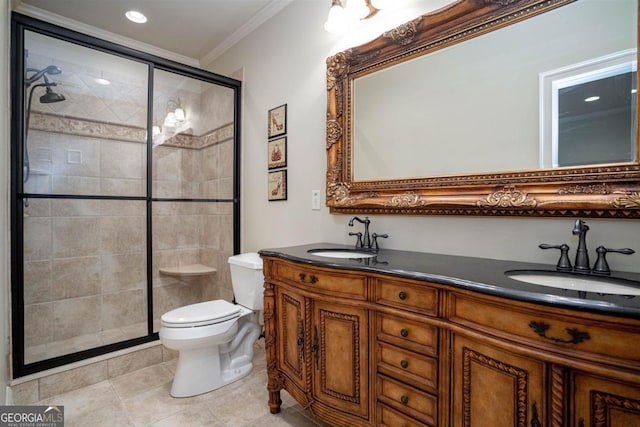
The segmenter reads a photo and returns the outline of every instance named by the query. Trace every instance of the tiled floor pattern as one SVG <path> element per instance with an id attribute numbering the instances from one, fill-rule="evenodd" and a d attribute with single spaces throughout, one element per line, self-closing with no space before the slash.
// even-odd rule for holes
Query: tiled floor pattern
<path id="1" fill-rule="evenodd" d="M 282 411 L 278 414 L 270 414 L 267 402 L 268 396 L 266 389 L 266 363 L 264 349 L 258 345 L 254 354 L 254 369 L 250 375 L 234 383 L 208 393 L 189 398 L 172 398 L 169 393 L 176 364 L 176 359 L 155 365 L 80 389 L 53 397 L 35 404 L 42 405 L 64 405 L 65 417 L 65 427 L 123 427 L 127 426 L 180 427 L 319 427 L 328 427 L 328 425 L 313 419 L 311 414 L 300 407 L 286 392 L 282 392 Z"/>

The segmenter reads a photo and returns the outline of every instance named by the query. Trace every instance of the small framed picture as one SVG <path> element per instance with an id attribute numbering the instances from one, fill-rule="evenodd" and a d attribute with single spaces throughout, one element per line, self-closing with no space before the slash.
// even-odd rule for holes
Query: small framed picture
<path id="1" fill-rule="evenodd" d="M 268 141 L 268 169 L 273 169 L 278 168 L 285 167 L 287 163 L 286 155 L 287 151 L 287 137 L 281 137 Z"/>
<path id="2" fill-rule="evenodd" d="M 268 115 L 268 138 L 270 138 L 286 134 L 287 120 L 287 105 L 285 104 L 278 107 L 269 110 Z"/>
<path id="3" fill-rule="evenodd" d="M 271 201 L 283 200 L 287 200 L 287 177 L 286 170 L 279 170 L 281 171 L 269 172 L 268 175 L 268 200 Z"/>

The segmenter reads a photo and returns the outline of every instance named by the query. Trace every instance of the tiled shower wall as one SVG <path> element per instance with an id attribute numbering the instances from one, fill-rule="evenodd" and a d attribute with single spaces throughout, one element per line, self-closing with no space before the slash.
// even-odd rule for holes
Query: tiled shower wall
<path id="1" fill-rule="evenodd" d="M 25 331 L 26 363 L 135 337 L 146 335 L 146 201 L 30 199 L 25 210 L 24 246 L 25 262 Z M 137 129 L 76 120 L 76 126 L 61 126 L 55 116 L 36 117 L 29 135 L 32 174 L 24 189 L 33 193 L 134 196 L 144 195 L 146 190 L 146 145 L 137 139 L 145 133 Z M 161 314 L 178 306 L 213 298 L 233 298 L 226 259 L 233 253 L 233 203 L 156 201 L 152 203 L 153 220 L 153 309 L 156 332 Z M 233 151 L 232 126 L 228 124 L 201 136 L 191 136 L 155 147 L 153 151 L 153 197 L 233 199 Z M 161 275 L 158 268 L 194 263 L 204 264 L 217 268 L 219 272 L 209 276 L 182 278 Z M 99 126 L 107 138 L 86 135 Z"/>

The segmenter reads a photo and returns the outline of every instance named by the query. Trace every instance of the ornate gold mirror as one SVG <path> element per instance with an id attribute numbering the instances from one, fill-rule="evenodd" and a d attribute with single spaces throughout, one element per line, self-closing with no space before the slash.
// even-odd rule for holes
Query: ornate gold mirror
<path id="1" fill-rule="evenodd" d="M 357 213 L 449 215 L 575 216 L 613 218 L 640 218 L 640 159 L 637 120 L 637 80 L 638 0 L 604 2 L 597 0 L 459 0 L 444 8 L 422 16 L 391 31 L 366 44 L 339 53 L 327 59 L 327 203 L 332 213 Z"/>

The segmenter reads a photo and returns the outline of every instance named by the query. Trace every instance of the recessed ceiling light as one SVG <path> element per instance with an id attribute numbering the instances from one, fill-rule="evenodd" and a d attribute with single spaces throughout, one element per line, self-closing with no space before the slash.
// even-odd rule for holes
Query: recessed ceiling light
<path id="1" fill-rule="evenodd" d="M 601 98 L 598 96 L 590 96 L 592 97 L 585 98 L 584 101 L 587 102 L 593 102 L 598 100 Z"/>
<path id="2" fill-rule="evenodd" d="M 97 78 L 96 77 L 95 82 L 101 85 L 110 85 L 111 82 L 109 80 L 102 78 Z"/>
<path id="3" fill-rule="evenodd" d="M 146 23 L 147 19 L 145 15 L 140 12 L 132 10 L 126 12 L 125 15 L 130 21 L 137 23 Z"/>

